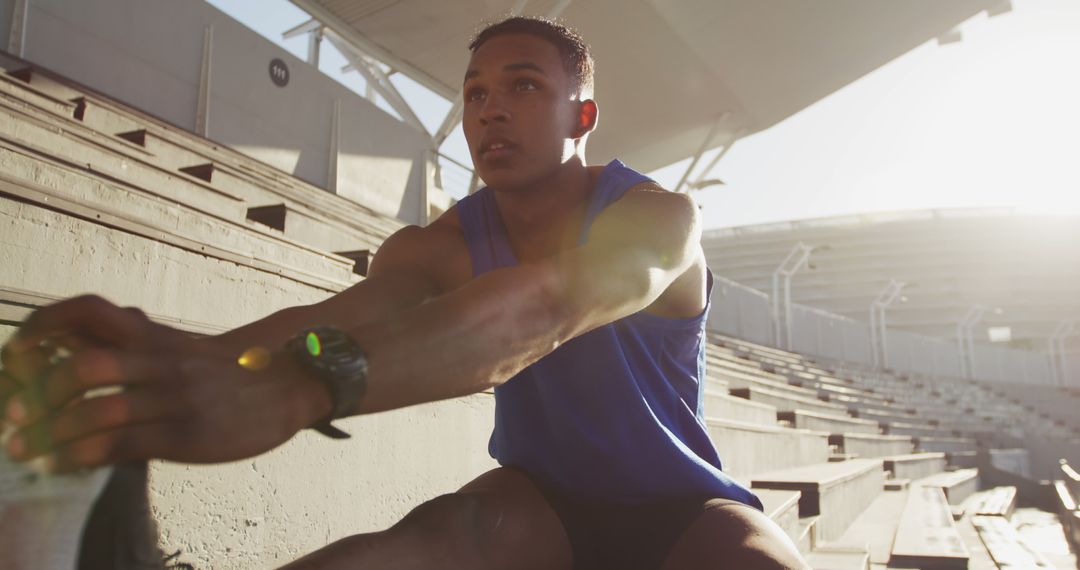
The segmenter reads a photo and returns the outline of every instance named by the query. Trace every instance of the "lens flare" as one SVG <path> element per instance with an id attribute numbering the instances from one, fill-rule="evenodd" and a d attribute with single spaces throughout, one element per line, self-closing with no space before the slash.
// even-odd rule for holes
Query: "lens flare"
<path id="1" fill-rule="evenodd" d="M 265 369 L 270 363 L 271 359 L 271 355 L 270 351 L 263 347 L 256 346 L 248 349 L 242 353 L 238 359 L 238 364 L 247 370 L 252 371 L 259 371 Z"/>
<path id="2" fill-rule="evenodd" d="M 319 337 L 313 332 L 309 332 L 306 337 L 306 343 L 307 349 L 311 355 L 317 357 L 321 355 L 321 343 Z"/>

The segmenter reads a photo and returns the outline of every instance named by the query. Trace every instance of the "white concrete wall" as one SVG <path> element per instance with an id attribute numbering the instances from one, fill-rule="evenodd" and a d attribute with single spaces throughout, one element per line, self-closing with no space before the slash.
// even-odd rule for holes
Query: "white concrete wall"
<path id="1" fill-rule="evenodd" d="M 405 124 L 206 3 L 193 0 L 31 0 L 24 58 L 82 83 L 180 127 L 195 131 L 205 29 L 212 26 L 208 137 L 325 189 L 334 186 L 343 196 L 410 223 L 419 223 L 425 151 L 430 145 L 430 136 Z M 286 62 L 291 76 L 288 85 L 280 88 L 270 81 L 269 62 L 276 57 Z M 340 140 L 337 155 L 330 153 L 334 101 L 340 102 Z M 0 38 L 7 38 L 14 0 L 0 0 Z M 329 184 L 330 161 L 336 156 L 338 163 L 336 185 Z"/>
<path id="2" fill-rule="evenodd" d="M 422 501 L 452 490 L 495 465 L 485 451 L 494 415 L 491 395 L 480 395 L 349 420 L 343 426 L 355 435 L 347 442 L 334 442 L 315 434 L 302 434 L 281 448 L 252 460 L 217 466 L 187 466 L 156 462 L 151 471 L 152 507 L 162 530 L 162 547 L 168 552 L 183 550 L 183 558 L 201 568 L 260 568 L 276 566 L 346 535 L 385 528 Z M 0 198 L 0 286 L 59 296 L 93 292 L 125 305 L 136 305 L 152 313 L 190 319 L 222 327 L 233 327 L 287 306 L 322 300 L 330 292 L 209 257 L 203 256 L 38 207 Z M 12 322 L 0 325 L 0 339 L 10 334 Z"/>

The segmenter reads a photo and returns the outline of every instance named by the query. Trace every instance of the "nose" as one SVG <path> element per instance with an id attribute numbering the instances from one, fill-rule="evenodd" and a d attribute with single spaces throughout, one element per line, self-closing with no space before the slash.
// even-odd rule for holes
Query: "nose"
<path id="1" fill-rule="evenodd" d="M 494 91 L 487 94 L 483 101 L 479 116 L 480 121 L 482 125 L 486 125 L 492 122 L 507 122 L 510 118 L 510 113 L 506 106 L 501 94 Z"/>

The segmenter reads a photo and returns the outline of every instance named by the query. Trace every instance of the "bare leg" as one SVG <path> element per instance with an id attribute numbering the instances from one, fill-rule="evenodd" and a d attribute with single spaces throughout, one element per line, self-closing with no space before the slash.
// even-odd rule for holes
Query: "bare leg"
<path id="1" fill-rule="evenodd" d="M 737 502 L 719 499 L 707 502 L 704 511 L 681 536 L 666 560 L 662 570 L 715 570 L 719 569 L 774 570 L 801 570 L 810 568 L 784 531 L 764 514 L 757 510 Z"/>
<path id="2" fill-rule="evenodd" d="M 568 541 L 557 516 L 527 476 L 515 469 L 497 468 L 482 475 L 455 493 L 437 497 L 419 506 L 391 528 L 381 532 L 349 536 L 290 564 L 282 570 L 339 568 L 393 570 L 444 568 L 530 570 L 571 569 L 571 553 Z"/>

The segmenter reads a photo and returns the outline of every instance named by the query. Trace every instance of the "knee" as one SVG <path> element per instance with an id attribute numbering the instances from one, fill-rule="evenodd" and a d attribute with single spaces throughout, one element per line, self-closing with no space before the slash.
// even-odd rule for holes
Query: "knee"
<path id="1" fill-rule="evenodd" d="M 726 502 L 707 505 L 705 511 L 689 530 L 703 545 L 711 543 L 710 554 L 721 555 L 730 567 L 784 570 L 801 570 L 809 567 L 791 539 L 778 525 L 761 512 L 743 505 Z M 720 550 L 716 545 L 724 545 Z"/>
<path id="2" fill-rule="evenodd" d="M 460 560 L 463 567 L 484 568 L 484 561 L 490 559 L 495 536 L 502 522 L 503 517 L 496 505 L 481 493 L 452 493 L 436 497 L 418 506 L 391 528 L 391 532 L 406 533 L 420 540 L 430 549 L 441 552 L 449 560 Z"/>

